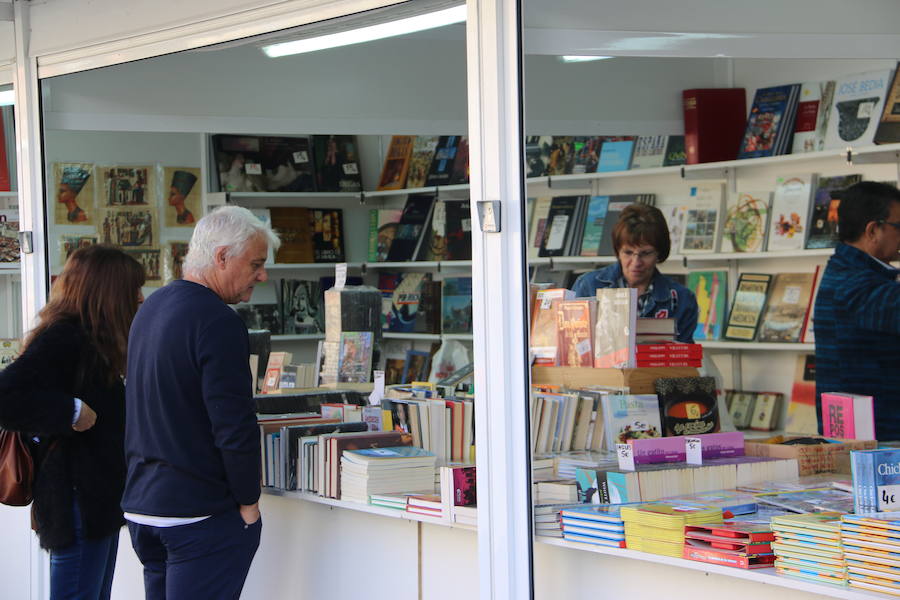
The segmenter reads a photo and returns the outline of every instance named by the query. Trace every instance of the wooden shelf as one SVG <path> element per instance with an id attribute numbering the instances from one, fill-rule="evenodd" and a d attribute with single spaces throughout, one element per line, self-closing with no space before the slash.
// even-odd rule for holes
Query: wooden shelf
<path id="1" fill-rule="evenodd" d="M 774 351 L 797 352 L 805 353 L 815 351 L 815 344 L 811 343 L 789 343 L 767 342 L 714 341 L 708 341 L 702 340 L 697 342 L 702 345 L 705 350 L 731 350 L 754 351 Z"/>

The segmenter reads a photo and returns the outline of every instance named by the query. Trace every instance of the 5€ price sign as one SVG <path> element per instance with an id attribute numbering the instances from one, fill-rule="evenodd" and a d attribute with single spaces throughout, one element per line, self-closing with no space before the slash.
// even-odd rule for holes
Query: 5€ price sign
<path id="1" fill-rule="evenodd" d="M 622 470 L 635 471 L 635 465 L 632 446 L 628 444 L 616 444 L 616 451 L 619 469 Z"/>
<path id="2" fill-rule="evenodd" d="M 700 438 L 694 437 L 685 437 L 686 461 L 689 464 L 702 465 L 702 443 Z"/>

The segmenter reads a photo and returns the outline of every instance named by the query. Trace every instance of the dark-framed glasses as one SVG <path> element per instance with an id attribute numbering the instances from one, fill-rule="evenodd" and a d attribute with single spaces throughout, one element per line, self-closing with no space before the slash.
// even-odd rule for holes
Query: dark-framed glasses
<path id="1" fill-rule="evenodd" d="M 625 260 L 637 259 L 643 261 L 650 260 L 656 257 L 659 253 L 655 250 L 644 250 L 636 252 L 628 249 L 623 249 L 619 251 L 619 257 Z"/>
<path id="2" fill-rule="evenodd" d="M 879 224 L 892 226 L 895 230 L 900 230 L 900 222 L 893 222 L 884 220 L 880 220 L 876 222 Z"/>

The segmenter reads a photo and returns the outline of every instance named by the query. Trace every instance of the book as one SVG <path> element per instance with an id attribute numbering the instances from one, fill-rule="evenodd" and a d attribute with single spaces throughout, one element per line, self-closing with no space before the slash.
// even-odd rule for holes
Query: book
<path id="1" fill-rule="evenodd" d="M 543 257 L 555 257 L 565 255 L 574 229 L 579 196 L 562 196 L 553 198 L 547 216 L 547 223 L 538 256 Z"/>
<path id="2" fill-rule="evenodd" d="M 767 244 L 767 251 L 794 250 L 803 249 L 809 222 L 809 217 L 813 191 L 816 179 L 814 175 L 793 175 L 776 178 L 776 185 L 772 200 L 771 219 Z"/>
<path id="3" fill-rule="evenodd" d="M 801 84 L 791 84 L 757 89 L 754 96 L 745 131 L 738 155 L 739 159 L 781 155 L 789 152 L 792 139 L 799 95 L 801 88 Z"/>
<path id="4" fill-rule="evenodd" d="M 248 330 L 257 330 L 264 329 L 275 335 L 281 334 L 283 330 L 282 327 L 281 312 L 278 305 L 274 303 L 267 303 L 265 304 L 244 304 L 235 307 L 235 310 L 244 322 Z"/>
<path id="5" fill-rule="evenodd" d="M 313 157 L 312 141 L 309 136 L 262 136 L 259 142 L 259 158 L 262 171 L 265 191 L 270 192 L 311 192 L 316 191 L 315 163 Z"/>
<path id="6" fill-rule="evenodd" d="M 425 185 L 429 187 L 449 184 L 452 173 L 458 146 L 460 141 L 460 136 L 456 135 L 450 136 L 440 136 L 431 163 L 426 180 Z"/>
<path id="7" fill-rule="evenodd" d="M 571 174 L 574 166 L 575 155 L 574 146 L 574 136 L 552 136 L 552 139 L 549 150 L 549 156 L 546 174 L 551 176 L 556 175 Z"/>
<path id="8" fill-rule="evenodd" d="M 775 555 L 771 553 L 754 553 L 713 547 L 710 543 L 688 538 L 685 543 L 682 557 L 686 559 L 746 569 L 750 569 L 771 567 L 775 560 Z"/>
<path id="9" fill-rule="evenodd" d="M 356 137 L 352 135 L 314 135 L 313 139 L 317 190 L 321 192 L 358 192 L 362 190 L 361 173 L 359 161 L 359 152 Z"/>
<path id="10" fill-rule="evenodd" d="M 18 262 L 20 259 L 20 248 L 18 235 L 19 231 L 19 217 L 18 210 L 0 210 L 0 262 Z M 0 164 L 3 164 L 1 159 Z"/>
<path id="11" fill-rule="evenodd" d="M 559 300 L 565 300 L 574 299 L 574 291 L 562 288 L 548 288 L 537 292 L 532 313 L 532 321 L 530 341 L 530 350 L 536 365 L 554 366 L 558 364 L 557 349 L 558 340 L 557 329 L 557 311 Z"/>
<path id="12" fill-rule="evenodd" d="M 603 238 L 603 234 L 605 229 L 605 222 L 609 205 L 610 196 L 591 196 L 587 203 L 587 212 L 584 220 L 583 233 L 581 239 L 580 256 L 598 256 Z"/>
<path id="13" fill-rule="evenodd" d="M 425 230 L 416 260 L 428 261 L 471 260 L 471 221 L 470 202 L 466 200 L 444 200 L 434 202 L 431 217 Z"/>
<path id="14" fill-rule="evenodd" d="M 770 431 L 775 429 L 778 423 L 781 412 L 781 408 L 783 397 L 782 393 L 770 392 L 760 392 L 756 396 L 752 414 L 749 425 L 750 429 L 761 431 Z"/>
<path id="15" fill-rule="evenodd" d="M 0 339 L 0 371 L 13 362 L 18 355 L 20 350 L 21 342 L 17 339 Z"/>
<path id="16" fill-rule="evenodd" d="M 857 147 L 872 144 L 878 127 L 889 88 L 892 73 L 892 69 L 882 69 L 844 76 L 836 80 L 831 116 L 828 122 L 825 144 L 826 149 L 843 149 L 851 145 Z"/>
<path id="17" fill-rule="evenodd" d="M 622 212 L 628 206 L 635 203 L 655 206 L 656 198 L 654 194 L 623 194 L 609 196 L 606 214 L 603 223 L 603 229 L 600 235 L 600 243 L 597 256 L 614 256 L 613 241 L 613 232 L 616 225 Z"/>
<path id="18" fill-rule="evenodd" d="M 594 347 L 594 368 L 628 368 L 634 366 L 635 340 L 637 322 L 637 290 L 633 288 L 598 288 L 596 292 L 597 303 L 596 314 L 596 322 L 593 341 Z"/>
<path id="19" fill-rule="evenodd" d="M 368 262 L 381 262 L 386 261 L 392 243 L 397 231 L 403 213 L 403 209 L 370 209 L 369 214 L 369 242 L 367 258 Z"/>
<path id="20" fill-rule="evenodd" d="M 657 395 L 663 436 L 683 436 L 718 432 L 720 424 L 715 381 L 714 377 L 660 377 L 655 380 L 654 386 Z"/>
<path id="21" fill-rule="evenodd" d="M 831 113 L 835 86 L 835 80 L 802 83 L 800 91 L 795 122 L 793 143 L 791 153 L 796 154 L 824 150 L 829 117 Z"/>
<path id="22" fill-rule="evenodd" d="M 636 140 L 630 169 L 642 169 L 662 167 L 666 156 L 666 150 L 670 136 L 662 135 L 657 135 L 653 136 L 639 136 Z"/>
<path id="23" fill-rule="evenodd" d="M 617 137 L 604 137 L 603 139 L 596 171 L 597 173 L 629 170 L 631 164 L 632 156 L 635 146 L 635 136 L 621 136 Z"/>
<path id="24" fill-rule="evenodd" d="M 678 166 L 687 164 L 687 157 L 685 139 L 685 135 L 669 135 L 666 147 L 666 152 L 663 164 L 664 167 L 673 166 Z"/>
<path id="25" fill-rule="evenodd" d="M 416 136 L 409 136 L 393 135 L 387 150 L 377 189 L 382 190 L 397 190 L 405 187 L 410 162 Z"/>
<path id="26" fill-rule="evenodd" d="M 409 261 L 415 259 L 424 236 L 424 232 L 429 223 L 435 200 L 434 194 L 414 194 L 407 197 L 395 234 L 387 254 L 386 260 L 392 262 Z"/>
<path id="27" fill-rule="evenodd" d="M 386 306 L 386 295 L 382 292 L 382 301 L 381 312 L 388 311 L 386 317 L 387 330 L 394 332 L 411 333 L 439 333 L 441 324 L 441 283 L 431 280 L 431 273 L 417 272 L 409 272 L 404 274 L 390 294 L 390 307 Z"/>
<path id="28" fill-rule="evenodd" d="M 708 184 L 700 186 L 692 186 L 690 192 L 691 200 L 685 215 L 684 232 L 682 236 L 680 250 L 682 254 L 713 252 L 717 250 L 721 233 L 724 197 L 724 189 L 722 184 Z"/>
<path id="29" fill-rule="evenodd" d="M 698 305 L 698 321 L 693 336 L 694 340 L 720 340 L 723 332 L 723 324 L 726 318 L 727 302 L 727 271 L 723 270 L 714 271 L 692 271 L 688 273 L 687 286 L 694 294 Z"/>
<path id="30" fill-rule="evenodd" d="M 834 437 L 842 439 L 875 440 L 875 430 L 873 400 L 872 396 L 833 392 L 823 392 L 821 395 L 823 435 L 827 437 Z"/>
<path id="31" fill-rule="evenodd" d="M 572 171 L 573 174 L 577 174 L 592 173 L 597 171 L 597 166 L 600 159 L 600 149 L 604 138 L 596 136 L 576 136 L 573 141 L 575 156 Z"/>
<path id="32" fill-rule="evenodd" d="M 416 137 L 413 147 L 407 177 L 406 188 L 418 188 L 425 187 L 428 177 L 430 168 L 440 136 L 423 136 L 421 135 Z"/>
<path id="33" fill-rule="evenodd" d="M 749 427 L 754 413 L 755 403 L 757 395 L 755 392 L 735 392 L 729 410 L 731 416 L 735 427 L 739 429 L 744 429 Z"/>
<path id="34" fill-rule="evenodd" d="M 604 426 L 604 435 L 606 449 L 610 451 L 616 451 L 616 444 L 623 444 L 633 439 L 652 438 L 661 437 L 662 433 L 658 399 L 656 395 L 640 395 L 611 394 L 601 397 Z"/>
<path id="35" fill-rule="evenodd" d="M 545 197 L 533 198 L 533 206 L 528 229 L 527 256 L 529 260 L 537 258 L 541 248 L 547 228 L 549 211 L 552 204 L 553 197 Z"/>
<path id="36" fill-rule="evenodd" d="M 710 89 L 689 89 L 682 92 L 685 139 L 685 149 L 687 164 L 694 164 L 735 159 L 745 130 L 747 112 L 746 107 L 746 94 L 744 88 L 712 88 Z"/>
<path id="37" fill-rule="evenodd" d="M 469 150 L 468 136 L 460 136 L 459 143 L 457 147 L 457 152 L 454 160 L 449 183 L 451 185 L 468 184 L 470 179 Z"/>
<path id="38" fill-rule="evenodd" d="M 443 280 L 441 309 L 442 313 L 442 333 L 472 333 L 472 277 L 448 277 Z"/>
<path id="39" fill-rule="evenodd" d="M 557 325 L 558 339 L 557 348 L 559 366 L 584 367 L 591 367 L 593 363 L 592 329 L 596 314 L 596 305 L 593 299 L 577 299 L 575 300 L 563 300 L 558 303 L 557 310 Z"/>
<path id="40" fill-rule="evenodd" d="M 320 302 L 321 292 L 318 281 L 310 281 L 283 279 L 280 282 L 280 312 L 283 334 L 306 334 L 324 332 L 324 312 Z"/>
<path id="41" fill-rule="evenodd" d="M 817 265 L 814 278 L 813 291 L 810 297 L 809 306 L 807 310 L 806 319 L 801 337 L 802 343 L 815 343 L 814 322 L 815 303 L 822 279 L 821 277 L 823 269 L 821 265 Z"/>
<path id="42" fill-rule="evenodd" d="M 769 205 L 771 192 L 767 191 L 746 191 L 728 195 L 723 225 L 723 231 L 720 251 L 724 253 L 729 252 L 759 252 L 764 249 L 769 222 Z"/>
<path id="43" fill-rule="evenodd" d="M 775 276 L 770 293 L 758 336 L 760 342 L 785 342 L 796 343 L 800 342 L 804 323 L 805 323 L 815 280 L 815 273 L 780 273 Z"/>
<path id="44" fill-rule="evenodd" d="M 338 382 L 355 383 L 365 383 L 371 381 L 371 369 L 373 353 L 373 333 L 369 331 L 342 331 L 340 335 L 340 356 L 338 366 Z"/>
<path id="45" fill-rule="evenodd" d="M 811 214 L 809 219 L 806 249 L 829 248 L 834 248 L 837 242 L 838 212 L 842 191 L 854 184 L 862 181 L 862 175 L 858 174 L 818 178 L 814 194 Z"/>
<path id="46" fill-rule="evenodd" d="M 853 487 L 854 513 L 891 512 L 900 504 L 900 496 L 897 492 L 900 481 L 900 450 L 887 448 L 878 450 L 853 451 L 850 456 Z"/>
<path id="47" fill-rule="evenodd" d="M 740 274 L 731 308 L 725 329 L 724 338 L 742 341 L 751 341 L 755 339 L 764 309 L 769 289 L 773 276 L 769 274 L 759 274 L 744 273 Z"/>
<path id="48" fill-rule="evenodd" d="M 548 175 L 548 171 L 550 156 L 550 152 L 553 141 L 552 136 L 527 136 L 525 142 L 525 169 L 526 177 L 532 178 L 541 177 Z"/>
<path id="49" fill-rule="evenodd" d="M 262 169 L 261 156 L 261 142 L 259 136 L 213 135 L 212 142 L 220 192 L 248 192 L 265 191 L 265 183 Z"/>
<path id="50" fill-rule="evenodd" d="M 428 352 L 415 350 L 407 350 L 403 371 L 401 378 L 401 383 L 409 383 L 428 380 L 430 361 L 430 355 Z"/>
<path id="51" fill-rule="evenodd" d="M 648 464 L 666 462 L 684 462 L 686 458 L 685 440 L 681 435 L 672 437 L 657 437 L 641 439 L 630 439 L 626 442 L 631 445 L 635 464 Z M 701 441 L 701 452 L 704 460 L 714 458 L 744 455 L 744 435 L 739 432 L 715 432 L 717 433 L 691 434 L 692 437 L 698 437 Z"/>
<path id="52" fill-rule="evenodd" d="M 873 140 L 875 144 L 891 143 L 900 141 L 900 76 L 900 69 L 895 68 L 876 132 Z"/>

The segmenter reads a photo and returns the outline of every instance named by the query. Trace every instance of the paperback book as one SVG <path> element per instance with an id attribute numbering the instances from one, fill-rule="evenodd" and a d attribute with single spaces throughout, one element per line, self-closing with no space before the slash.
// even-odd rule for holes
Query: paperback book
<path id="1" fill-rule="evenodd" d="M 770 191 L 746 191 L 729 195 L 725 213 L 721 246 L 721 253 L 736 252 L 741 253 L 762 251 L 765 247 L 765 243 L 769 222 L 769 209 Z"/>
<path id="2" fill-rule="evenodd" d="M 806 244 L 806 249 L 829 248 L 835 247 L 837 242 L 838 212 L 843 190 L 862 180 L 862 175 L 858 174 L 818 178 L 813 199 L 812 212 L 809 223 Z"/>
<path id="3" fill-rule="evenodd" d="M 687 286 L 695 295 L 698 306 L 698 320 L 693 336 L 693 340 L 721 340 L 727 309 L 727 271 L 722 270 L 714 271 L 693 271 L 688 274 Z"/>
<path id="4" fill-rule="evenodd" d="M 755 339 L 765 305 L 772 278 L 772 274 L 760 274 L 742 273 L 739 279 L 724 334 L 725 339 L 731 339 L 741 341 L 751 341 Z"/>
<path id="5" fill-rule="evenodd" d="M 816 179 L 812 174 L 777 177 L 771 212 L 771 224 L 767 247 L 767 251 L 787 251 L 803 249 L 808 227 L 811 201 Z"/>

